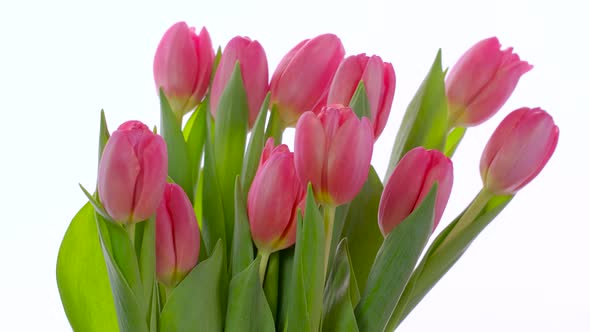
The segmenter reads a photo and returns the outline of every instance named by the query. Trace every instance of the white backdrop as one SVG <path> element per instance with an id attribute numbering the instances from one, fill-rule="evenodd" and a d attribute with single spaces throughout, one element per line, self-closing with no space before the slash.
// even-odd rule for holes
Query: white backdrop
<path id="1" fill-rule="evenodd" d="M 475 242 L 460 262 L 452 269 L 400 327 L 399 331 L 590 331 L 590 259 L 588 203 L 590 186 L 588 148 L 589 45 L 587 13 L 582 0 L 536 1 L 495 0 L 399 1 L 257 1 L 65 1 L 3 1 L 0 5 L 0 123 L 0 225 L 0 320 L 4 331 L 69 331 L 55 282 L 55 264 L 60 241 L 72 217 L 86 201 L 77 183 L 92 187 L 95 182 L 99 110 L 104 107 L 111 130 L 127 119 L 139 119 L 151 125 L 158 124 L 159 109 L 152 76 L 152 57 L 161 35 L 174 21 L 185 20 L 196 27 L 207 26 L 215 45 L 223 45 L 238 33 L 259 40 L 266 49 L 272 71 L 284 53 L 302 39 L 330 31 L 340 36 L 349 55 L 363 52 L 380 55 L 394 64 L 398 85 L 388 126 L 376 145 L 373 162 L 381 176 L 385 172 L 388 156 L 404 110 L 429 68 L 438 48 L 443 48 L 443 64 L 450 67 L 466 49 L 479 39 L 497 35 L 505 46 L 514 46 L 517 53 L 536 67 L 523 77 L 513 96 L 496 117 L 469 132 L 455 157 L 455 187 L 439 230 L 461 210 L 480 188 L 478 166 L 480 154 L 493 129 L 508 112 L 520 106 L 540 106 L 551 112 L 562 133 L 554 156 L 540 176 L 518 194 L 511 204 Z"/>

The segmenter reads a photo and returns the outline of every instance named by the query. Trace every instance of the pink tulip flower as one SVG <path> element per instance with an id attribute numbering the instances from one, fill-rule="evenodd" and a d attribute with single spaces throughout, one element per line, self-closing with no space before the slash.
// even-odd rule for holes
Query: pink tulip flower
<path id="1" fill-rule="evenodd" d="M 105 147 L 99 164 L 98 181 L 98 190 L 101 202 L 112 219 L 120 223 L 129 224 L 145 220 L 154 214 L 160 202 L 166 181 L 168 171 L 166 142 L 160 136 L 155 134 L 145 125 L 138 121 L 128 121 L 123 124 L 112 134 Z"/>
<path id="2" fill-rule="evenodd" d="M 550 115 L 540 108 L 521 108 L 512 112 L 502 121 L 489 140 L 484 150 L 480 163 L 480 173 L 486 189 L 494 194 L 514 194 L 536 177 L 546 164 L 552 155 L 558 142 L 559 130 Z"/>

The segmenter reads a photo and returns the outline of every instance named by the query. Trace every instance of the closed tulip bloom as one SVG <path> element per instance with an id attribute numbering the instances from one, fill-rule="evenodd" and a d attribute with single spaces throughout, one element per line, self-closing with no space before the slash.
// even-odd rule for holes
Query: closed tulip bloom
<path id="1" fill-rule="evenodd" d="M 208 89 L 214 58 L 214 53 L 211 40 L 207 30 L 203 27 L 200 33 L 196 34 L 194 28 L 189 28 L 185 22 L 178 22 L 168 29 L 160 41 L 155 55 L 153 67 L 154 77 L 157 89 L 162 88 L 175 114 L 179 118 L 193 109 L 204 97 Z"/>
<path id="2" fill-rule="evenodd" d="M 430 191 L 434 183 L 438 183 L 437 194 L 435 202 L 434 221 L 433 231 L 438 225 L 448 201 L 451 192 L 453 181 L 453 165 L 450 159 L 438 150 L 426 150 L 422 147 L 418 147 L 409 151 L 400 161 L 385 185 L 379 206 L 378 221 L 382 234 L 386 236 L 415 210 Z"/>
<path id="3" fill-rule="evenodd" d="M 358 55 L 347 57 L 340 65 L 332 82 L 327 101 L 328 104 L 340 104 L 349 105 L 360 81 L 362 80 L 365 86 L 371 113 L 371 121 L 373 125 L 375 140 L 379 137 L 387 122 L 390 112 L 393 100 L 395 90 L 396 82 L 395 72 L 391 63 L 383 62 L 381 58 L 375 55 L 370 57 L 363 53 Z"/>
<path id="4" fill-rule="evenodd" d="M 182 188 L 176 184 L 168 183 L 157 211 L 156 220 L 156 273 L 158 281 L 170 288 L 175 287 L 193 268 L 198 262 L 200 247 L 200 235 L 197 221 L 193 207 L 188 197 Z"/>
<path id="5" fill-rule="evenodd" d="M 218 110 L 219 100 L 234 69 L 236 62 L 239 62 L 244 86 L 247 96 L 249 112 L 249 127 L 252 127 L 269 88 L 268 81 L 268 67 L 266 55 L 264 50 L 258 41 L 253 41 L 248 38 L 238 36 L 230 40 L 224 50 L 219 64 L 216 71 L 211 91 L 211 111 L 214 117 Z"/>
<path id="6" fill-rule="evenodd" d="M 274 147 L 273 139 L 269 138 L 262 153 L 260 163 L 248 194 L 247 209 L 252 237 L 259 251 L 269 253 L 289 247 L 295 243 L 297 222 L 296 221 L 298 207 L 303 212 L 305 191 L 298 179 L 295 171 L 293 154 L 285 144 Z"/>
<path id="7" fill-rule="evenodd" d="M 301 42 L 285 55 L 277 67 L 272 77 L 270 85 L 271 95 L 271 105 L 277 108 L 283 124 L 288 127 L 294 127 L 298 119 L 304 112 L 309 111 L 319 112 L 326 103 L 329 88 L 336 71 L 344 56 L 344 48 L 339 38 L 332 34 L 325 34 Z"/>
<path id="8" fill-rule="evenodd" d="M 514 90 L 521 76 L 534 67 L 521 59 L 514 53 L 512 48 L 500 50 L 501 45 L 497 38 L 493 37 L 480 41 L 467 51 L 451 69 L 446 80 L 446 92 L 448 100 L 450 119 L 451 125 L 467 127 L 478 125 L 491 117 L 502 107 Z"/>
<path id="9" fill-rule="evenodd" d="M 538 175 L 552 155 L 558 142 L 559 130 L 550 115 L 540 108 L 521 108 L 511 113 L 502 121 L 489 140 L 484 150 L 480 163 L 480 173 L 485 187 L 489 192 L 497 194 L 514 194 Z"/>
<path id="10" fill-rule="evenodd" d="M 316 199 L 321 203 L 336 206 L 349 202 L 357 195 L 368 177 L 373 148 L 373 131 L 370 121 L 365 117 L 359 119 L 350 108 L 338 105 L 324 107 L 317 116 L 312 112 L 307 112 L 302 115 L 297 124 L 294 144 L 295 152 L 295 165 L 300 182 L 306 184 L 311 181 Z"/>
<path id="11" fill-rule="evenodd" d="M 99 164 L 98 181 L 98 190 L 101 202 L 112 219 L 120 223 L 130 224 L 147 219 L 155 213 L 160 202 L 166 181 L 168 171 L 166 142 L 160 136 L 155 134 L 145 125 L 138 121 L 128 121 L 123 124 L 112 134 L 105 147 Z"/>

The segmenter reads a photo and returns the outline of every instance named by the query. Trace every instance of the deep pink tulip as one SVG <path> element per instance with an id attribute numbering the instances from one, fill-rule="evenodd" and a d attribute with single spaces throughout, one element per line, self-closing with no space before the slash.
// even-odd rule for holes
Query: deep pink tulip
<path id="1" fill-rule="evenodd" d="M 105 147 L 99 164 L 98 181 L 98 190 L 101 202 L 112 219 L 121 223 L 130 224 L 147 219 L 155 213 L 160 202 L 166 181 L 168 171 L 166 142 L 160 136 L 155 134 L 145 125 L 138 121 L 128 121 L 123 124 L 112 134 Z"/>
<path id="2" fill-rule="evenodd" d="M 216 71 L 211 91 L 211 111 L 214 117 L 216 114 L 220 98 L 231 75 L 234 69 L 236 61 L 239 61 L 244 85 L 248 101 L 249 115 L 249 128 L 253 126 L 269 88 L 268 79 L 268 66 L 265 51 L 258 41 L 253 41 L 246 37 L 241 37 L 237 36 L 230 40 L 224 50 L 219 64 Z"/>
<path id="3" fill-rule="evenodd" d="M 157 210 L 156 221 L 156 274 L 159 281 L 168 287 L 175 287 L 193 268 L 198 262 L 200 247 L 200 234 L 197 221 L 193 207 L 188 197 L 182 188 L 176 184 L 168 183 L 166 187 L 160 204 Z"/>
<path id="4" fill-rule="evenodd" d="M 162 88 L 175 114 L 180 118 L 195 107 L 204 97 L 208 89 L 214 58 L 214 53 L 211 40 L 207 30 L 203 27 L 200 33 L 196 34 L 194 28 L 189 28 L 185 22 L 178 22 L 169 28 L 161 39 L 155 55 L 153 67 L 154 77 L 157 89 Z"/>
<path id="5" fill-rule="evenodd" d="M 252 237 L 258 249 L 268 253 L 280 250 L 289 247 L 295 243 L 297 220 L 297 208 L 303 212 L 305 191 L 303 186 L 299 181 L 295 171 L 293 154 L 285 144 L 274 147 L 273 139 L 269 138 L 262 153 L 260 163 L 248 194 L 247 209 Z"/>
<path id="6" fill-rule="evenodd" d="M 417 208 L 429 192 L 435 182 L 438 183 L 437 194 L 435 202 L 434 229 L 438 225 L 448 201 L 451 192 L 453 181 L 453 166 L 451 160 L 438 150 L 426 150 L 422 147 L 418 147 L 409 151 L 399 162 L 385 186 L 379 206 L 378 219 L 379 226 L 383 235 L 387 235 Z"/>
<path id="7" fill-rule="evenodd" d="M 478 125 L 491 117 L 502 107 L 514 90 L 521 76 L 534 67 L 525 61 L 521 61 L 518 55 L 514 53 L 512 47 L 502 51 L 500 43 L 496 36 L 479 42 L 467 51 L 451 69 L 446 80 L 446 92 L 448 100 L 450 120 L 453 125 L 466 127 Z"/>
<path id="8" fill-rule="evenodd" d="M 277 108 L 283 124 L 288 127 L 294 127 L 298 119 L 304 112 L 309 111 L 319 112 L 326 103 L 329 88 L 336 71 L 344 56 L 344 48 L 339 38 L 332 34 L 325 34 L 301 42 L 285 55 L 277 67 L 272 77 L 270 85 L 271 95 L 271 105 Z"/>
<path id="9" fill-rule="evenodd" d="M 316 198 L 320 203 L 336 206 L 349 202 L 358 194 L 368 176 L 373 147 L 373 131 L 370 121 L 365 117 L 359 119 L 350 108 L 339 105 L 331 105 L 323 108 L 318 115 L 308 111 L 302 115 L 297 124 L 294 143 L 295 165 L 299 179 L 304 184 L 311 182 L 313 187 Z"/>
<path id="10" fill-rule="evenodd" d="M 489 140 L 484 150 L 480 163 L 480 173 L 486 189 L 494 194 L 514 194 L 538 175 L 552 155 L 558 142 L 559 130 L 550 115 L 540 108 L 521 108 L 512 112 L 502 121 Z"/>
<path id="11" fill-rule="evenodd" d="M 365 53 L 347 57 L 340 65 L 336 73 L 332 82 L 327 101 L 328 104 L 340 104 L 349 105 L 360 81 L 364 83 L 370 107 L 371 117 L 371 121 L 373 125 L 375 140 L 379 137 L 387 122 L 390 112 L 393 100 L 395 90 L 396 82 L 395 72 L 391 63 L 385 62 L 378 56 L 374 56 L 368 57 Z"/>

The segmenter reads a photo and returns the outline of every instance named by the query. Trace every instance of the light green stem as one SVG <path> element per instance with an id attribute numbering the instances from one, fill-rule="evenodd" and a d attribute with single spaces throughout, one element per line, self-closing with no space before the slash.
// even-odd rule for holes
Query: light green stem
<path id="1" fill-rule="evenodd" d="M 274 107 L 272 107 L 270 116 L 267 128 L 265 134 L 265 141 L 272 137 L 274 140 L 275 147 L 276 146 L 282 143 L 282 136 L 285 129 L 285 126 L 283 122 L 278 113 L 278 109 L 275 105 Z"/>
<path id="2" fill-rule="evenodd" d="M 129 237 L 131 241 L 132 247 L 135 248 L 135 223 L 130 223 L 132 224 L 127 224 L 126 223 L 125 228 Z"/>
<path id="3" fill-rule="evenodd" d="M 326 205 L 324 207 L 324 221 L 325 239 L 324 262 L 324 276 L 327 277 L 327 272 L 328 264 L 330 256 L 331 245 L 333 232 L 333 228 L 336 206 Z"/>
<path id="4" fill-rule="evenodd" d="M 484 188 L 477 194 L 477 195 L 465 211 L 455 226 L 448 235 L 445 240 L 445 242 L 452 241 L 453 237 L 457 236 L 469 225 L 475 220 L 484 208 L 489 201 L 494 195 Z"/>
<path id="5" fill-rule="evenodd" d="M 261 261 L 259 267 L 259 276 L 261 287 L 264 283 L 264 281 L 266 270 L 266 269 L 269 259 L 270 255 L 271 254 L 264 251 L 259 251 L 258 254 L 261 258 Z"/>

